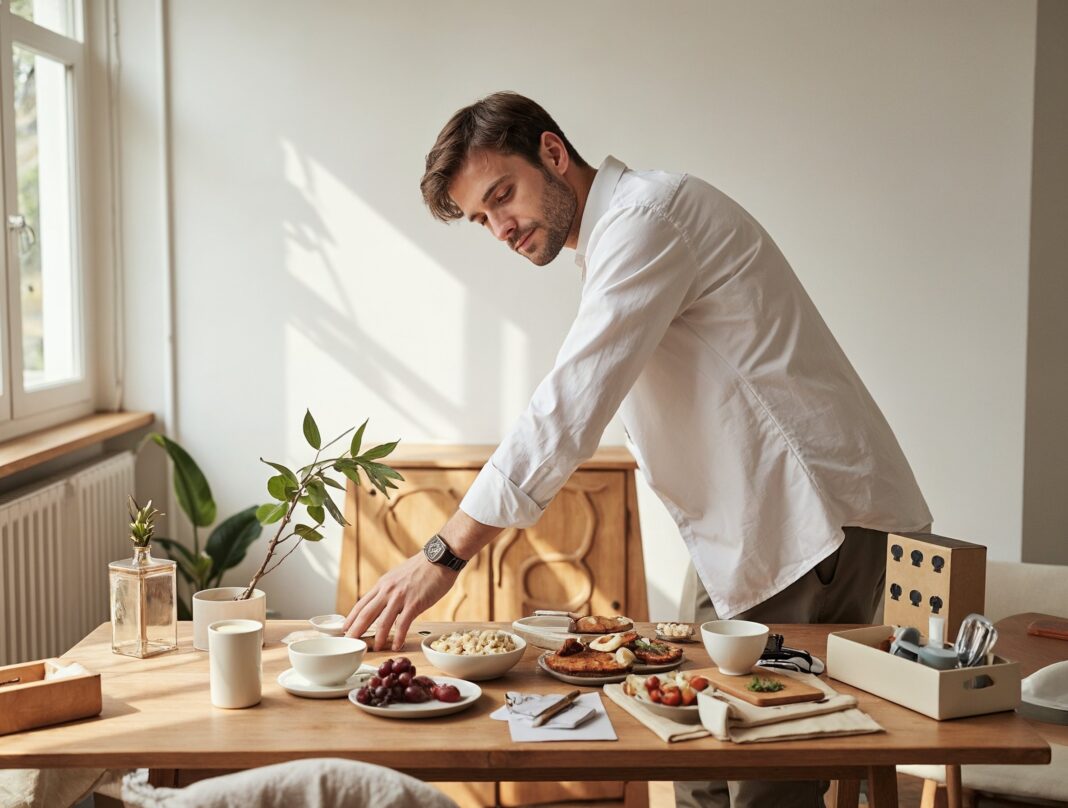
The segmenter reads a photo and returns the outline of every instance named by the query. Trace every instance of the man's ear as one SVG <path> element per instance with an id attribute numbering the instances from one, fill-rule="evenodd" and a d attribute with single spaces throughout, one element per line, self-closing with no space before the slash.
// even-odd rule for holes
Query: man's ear
<path id="1" fill-rule="evenodd" d="M 543 132 L 540 141 L 540 153 L 542 161 L 546 168 L 562 178 L 569 168 L 570 156 L 566 147 L 560 137 L 551 132 Z"/>

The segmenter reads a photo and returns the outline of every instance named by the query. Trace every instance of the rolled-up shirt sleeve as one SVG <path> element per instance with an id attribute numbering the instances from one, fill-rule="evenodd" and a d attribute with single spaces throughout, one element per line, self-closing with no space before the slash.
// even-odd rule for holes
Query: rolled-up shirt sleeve
<path id="1" fill-rule="evenodd" d="M 673 320 L 685 310 L 697 285 L 697 262 L 680 229 L 657 211 L 643 206 L 613 210 L 604 216 L 591 235 L 586 277 L 578 312 L 552 368 L 535 391 L 527 408 L 505 437 L 463 498 L 459 508 L 478 522 L 498 527 L 527 527 L 535 523 L 578 465 L 594 454 L 604 430 Z"/>

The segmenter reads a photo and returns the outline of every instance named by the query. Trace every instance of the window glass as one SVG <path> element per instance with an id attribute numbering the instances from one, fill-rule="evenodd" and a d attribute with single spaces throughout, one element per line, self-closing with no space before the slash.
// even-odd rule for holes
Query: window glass
<path id="1" fill-rule="evenodd" d="M 28 390 L 70 380 L 81 375 L 75 341 L 78 291 L 73 256 L 73 208 L 68 69 L 66 65 L 17 46 L 13 48 L 17 203 L 15 218 L 22 325 L 23 385 Z"/>
<path id="2" fill-rule="evenodd" d="M 73 23 L 73 9 L 71 0 L 10 0 L 10 6 L 11 12 L 29 21 L 63 35 L 73 37 L 75 33 Z"/>

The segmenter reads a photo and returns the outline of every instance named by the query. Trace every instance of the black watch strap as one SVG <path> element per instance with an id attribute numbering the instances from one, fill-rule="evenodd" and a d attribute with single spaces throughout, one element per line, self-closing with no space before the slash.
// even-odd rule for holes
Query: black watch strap
<path id="1" fill-rule="evenodd" d="M 458 572 L 466 566 L 467 561 L 456 556 L 439 534 L 435 534 L 424 546 L 423 551 L 429 561 L 449 568 Z"/>

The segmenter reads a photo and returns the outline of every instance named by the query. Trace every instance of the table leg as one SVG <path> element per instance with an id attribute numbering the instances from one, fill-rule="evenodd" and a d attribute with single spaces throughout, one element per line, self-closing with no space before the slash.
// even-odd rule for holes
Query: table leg
<path id="1" fill-rule="evenodd" d="M 961 778 L 962 774 L 960 765 L 946 765 L 945 769 L 946 773 L 947 808 L 962 808 L 962 783 Z"/>
<path id="2" fill-rule="evenodd" d="M 632 782 L 624 782 L 624 808 L 649 808 L 650 804 L 649 789 L 649 782 Z"/>
<path id="3" fill-rule="evenodd" d="M 179 787 L 178 778 L 178 771 L 173 769 L 154 769 L 149 769 L 148 784 L 156 788 L 175 788 Z"/>
<path id="4" fill-rule="evenodd" d="M 831 782 L 830 805 L 834 808 L 857 808 L 859 804 L 860 784 L 860 780 L 835 780 Z"/>
<path id="5" fill-rule="evenodd" d="M 873 766 L 868 768 L 868 801 L 871 808 L 898 808 L 896 770 L 894 766 Z"/>

